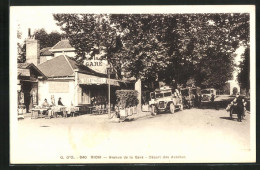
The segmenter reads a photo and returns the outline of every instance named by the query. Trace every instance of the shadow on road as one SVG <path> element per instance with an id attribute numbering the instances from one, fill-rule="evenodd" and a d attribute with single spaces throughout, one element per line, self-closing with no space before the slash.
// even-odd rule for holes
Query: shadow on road
<path id="1" fill-rule="evenodd" d="M 141 120 L 145 119 L 149 119 L 154 118 L 160 116 L 158 115 L 154 116 L 150 115 L 143 115 L 143 116 L 132 118 L 127 118 L 123 121 L 125 122 L 129 122 Z"/>
<path id="2" fill-rule="evenodd" d="M 220 117 L 218 118 L 228 120 L 235 121 L 236 119 L 237 118 L 224 117 Z"/>

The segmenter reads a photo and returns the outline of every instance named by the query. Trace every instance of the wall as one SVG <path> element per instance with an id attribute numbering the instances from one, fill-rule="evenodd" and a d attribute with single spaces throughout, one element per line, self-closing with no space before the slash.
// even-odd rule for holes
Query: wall
<path id="1" fill-rule="evenodd" d="M 54 53 L 54 57 L 62 55 L 66 55 L 70 57 L 75 57 L 76 55 L 77 54 L 73 51 L 66 51 L 62 52 L 64 51 L 55 52 L 54 50 L 53 55 Z"/>
<path id="2" fill-rule="evenodd" d="M 72 102 L 74 105 L 74 96 L 75 84 L 74 80 L 57 80 L 53 81 L 49 80 L 40 80 L 38 84 L 38 103 L 41 105 L 46 97 L 49 103 L 51 102 L 51 95 L 54 95 L 55 100 L 55 104 L 57 105 L 59 97 L 63 98 L 62 99 L 62 103 L 66 106 L 70 106 Z M 68 90 L 66 86 L 66 88 L 62 88 L 61 85 L 63 84 L 67 86 L 68 86 Z M 63 89 L 67 89 L 66 91 Z M 55 90 L 56 88 L 56 92 Z M 58 87 L 55 87 L 56 86 Z"/>
<path id="3" fill-rule="evenodd" d="M 233 95 L 233 88 L 236 87 L 238 91 L 239 94 L 240 92 L 240 87 L 237 81 L 233 80 L 228 82 L 230 83 L 230 95 Z"/>
<path id="4" fill-rule="evenodd" d="M 53 56 L 40 56 L 40 64 L 44 62 L 53 58 Z"/>
<path id="5" fill-rule="evenodd" d="M 226 95 L 230 95 L 230 83 L 228 82 L 226 83 L 225 84 L 223 87 L 222 93 Z"/>

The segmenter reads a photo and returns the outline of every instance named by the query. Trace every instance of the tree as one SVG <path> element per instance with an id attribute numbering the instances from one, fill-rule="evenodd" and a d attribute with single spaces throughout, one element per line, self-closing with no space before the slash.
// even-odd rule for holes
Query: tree
<path id="1" fill-rule="evenodd" d="M 44 28 L 40 29 L 39 29 L 35 31 L 33 35 L 35 38 L 36 39 L 40 41 L 40 49 L 48 47 L 52 47 L 53 46 L 61 40 L 62 34 L 61 34 L 57 32 L 52 32 L 48 34 L 45 30 Z"/>
<path id="2" fill-rule="evenodd" d="M 124 64 L 123 66 L 127 72 L 129 72 L 131 76 L 135 77 L 137 79 L 141 78 L 149 81 L 156 76 L 160 70 L 166 68 L 167 55 L 162 42 L 158 40 L 156 36 L 159 32 L 160 17 L 157 15 L 144 15 L 131 14 L 127 15 L 110 15 L 111 22 L 117 27 L 117 30 L 121 36 L 120 37 L 123 45 L 121 51 L 125 52 L 124 53 L 123 58 Z"/>
<path id="3" fill-rule="evenodd" d="M 108 62 L 112 64 L 117 72 L 120 72 L 122 63 L 121 58 L 124 52 L 117 53 L 121 48 L 122 44 L 118 34 L 117 36 L 116 28 L 112 26 L 108 18 L 109 16 L 104 14 L 100 15 L 92 14 L 54 14 L 54 19 L 59 22 L 56 24 L 61 27 L 61 28 L 66 34 L 72 46 L 76 49 L 76 54 L 77 52 L 76 58 L 77 62 L 82 63 L 87 59 L 91 59 L 97 55 L 101 55 L 100 57 L 108 60 Z M 120 76 L 122 74 L 117 74 Z"/>
<path id="4" fill-rule="evenodd" d="M 26 45 L 24 42 L 23 44 L 17 43 L 17 48 L 18 54 L 17 63 L 24 63 L 26 60 Z"/>
<path id="5" fill-rule="evenodd" d="M 24 63 L 26 60 L 26 47 L 25 42 L 21 43 L 22 42 L 18 42 L 17 45 L 17 63 Z M 17 35 L 17 39 L 21 40 L 22 36 L 22 32 L 20 30 L 20 25 L 18 25 Z"/>
<path id="6" fill-rule="evenodd" d="M 225 84 L 225 82 L 231 78 L 233 69 L 233 54 L 240 45 L 248 46 L 249 42 L 249 14 L 147 14 L 113 14 L 109 15 L 83 14 L 55 14 L 54 18 L 58 23 L 62 30 L 66 32 L 71 43 L 76 48 L 78 61 L 81 62 L 89 56 L 92 57 L 98 54 L 103 54 L 103 57 L 109 61 L 119 73 L 122 68 L 137 80 L 141 78 L 148 83 L 157 79 L 170 84 L 173 80 L 179 84 L 186 84 L 187 80 L 194 78 L 197 86 L 214 87 L 218 88 Z"/>
<path id="7" fill-rule="evenodd" d="M 242 61 L 239 66 L 240 67 L 240 71 L 238 75 L 238 80 L 241 85 L 241 88 L 245 88 L 247 91 L 247 93 L 250 88 L 250 50 L 251 49 L 247 48 L 242 56 Z"/>

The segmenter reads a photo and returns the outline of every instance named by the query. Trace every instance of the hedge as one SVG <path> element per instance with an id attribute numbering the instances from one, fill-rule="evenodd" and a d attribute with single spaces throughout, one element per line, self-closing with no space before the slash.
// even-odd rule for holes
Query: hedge
<path id="1" fill-rule="evenodd" d="M 117 102 L 117 106 L 122 109 L 128 108 L 130 107 L 137 106 L 137 105 L 139 102 L 137 98 L 138 92 L 135 90 L 117 90 L 116 92 Z"/>

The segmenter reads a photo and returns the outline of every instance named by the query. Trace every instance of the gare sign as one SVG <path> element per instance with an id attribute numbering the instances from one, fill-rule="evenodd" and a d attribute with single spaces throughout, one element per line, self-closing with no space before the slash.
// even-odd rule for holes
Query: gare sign
<path id="1" fill-rule="evenodd" d="M 87 60 L 85 63 L 85 65 L 95 71 L 100 73 L 107 74 L 107 60 L 100 60 L 94 59 L 96 60 Z"/>
<path id="2" fill-rule="evenodd" d="M 102 66 L 102 61 L 87 61 L 86 64 L 86 66 Z"/>

